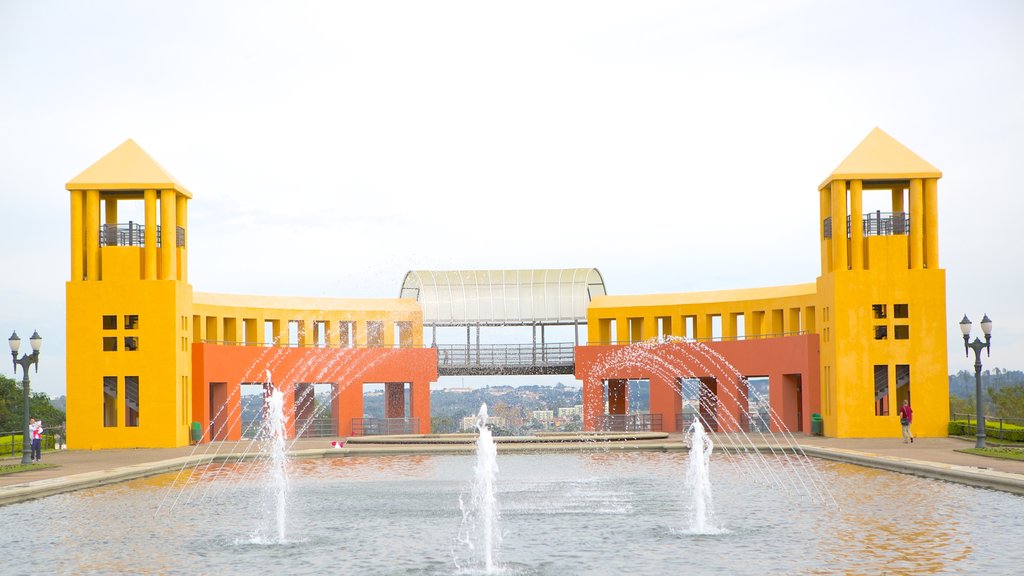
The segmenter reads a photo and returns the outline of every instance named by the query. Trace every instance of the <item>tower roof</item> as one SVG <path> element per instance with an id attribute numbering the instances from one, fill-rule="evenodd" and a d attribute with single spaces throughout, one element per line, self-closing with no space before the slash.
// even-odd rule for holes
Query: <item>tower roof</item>
<path id="1" fill-rule="evenodd" d="M 67 190 L 93 190 L 108 191 L 153 189 L 158 190 L 166 190 L 173 189 L 189 198 L 193 195 L 150 156 L 133 139 L 129 139 L 79 174 L 65 185 Z"/>
<path id="2" fill-rule="evenodd" d="M 942 172 L 876 126 L 868 135 L 840 164 L 822 183 L 819 188 L 823 188 L 835 180 L 906 180 L 914 178 L 941 178 Z"/>

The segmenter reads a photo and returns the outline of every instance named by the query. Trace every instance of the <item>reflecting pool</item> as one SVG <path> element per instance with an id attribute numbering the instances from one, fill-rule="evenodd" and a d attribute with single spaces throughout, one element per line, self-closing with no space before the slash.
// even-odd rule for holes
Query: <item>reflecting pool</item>
<path id="1" fill-rule="evenodd" d="M 502 535 L 492 573 L 533 575 L 600 574 L 882 574 L 1013 573 L 1019 569 L 1019 542 L 1024 533 L 1024 497 L 827 461 L 768 457 L 780 482 L 771 484 L 744 472 L 744 455 L 713 455 L 710 468 L 717 534 L 694 534 L 688 530 L 692 501 L 686 489 L 687 455 L 686 451 L 498 455 L 496 494 Z M 4 507 L 2 574 L 258 574 L 480 574 L 488 572 L 460 533 L 464 527 L 459 501 L 472 491 L 474 456 L 405 455 L 290 460 L 285 540 L 278 539 L 266 479 L 252 473 L 252 464 L 239 463 L 183 474 L 168 474 Z M 799 486 L 811 474 L 828 483 L 836 504 L 815 497 Z"/>

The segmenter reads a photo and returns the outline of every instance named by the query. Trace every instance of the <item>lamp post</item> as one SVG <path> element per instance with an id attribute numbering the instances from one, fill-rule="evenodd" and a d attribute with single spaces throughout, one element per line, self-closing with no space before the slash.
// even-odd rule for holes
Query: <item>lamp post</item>
<path id="1" fill-rule="evenodd" d="M 30 338 L 30 342 L 32 350 L 32 354 L 24 354 L 19 360 L 18 353 L 21 341 L 15 331 L 9 339 L 10 347 L 14 364 L 14 373 L 17 374 L 17 365 L 21 366 L 23 371 L 24 415 L 23 438 L 23 454 L 21 464 L 26 465 L 31 463 L 31 442 L 29 426 L 30 410 L 30 385 L 28 367 L 34 364 L 38 373 L 38 360 L 42 340 L 36 330 Z"/>
<path id="2" fill-rule="evenodd" d="M 977 421 L 976 438 L 976 448 L 986 448 L 986 432 L 981 380 L 981 374 L 982 364 L 980 358 L 980 353 L 983 348 L 990 357 L 990 349 L 992 322 L 985 313 L 981 325 L 985 339 L 983 343 L 977 336 L 971 343 L 970 336 L 972 323 L 965 314 L 959 324 L 963 335 L 965 350 L 965 355 L 969 358 L 969 350 L 973 350 L 975 354 L 976 400 Z"/>

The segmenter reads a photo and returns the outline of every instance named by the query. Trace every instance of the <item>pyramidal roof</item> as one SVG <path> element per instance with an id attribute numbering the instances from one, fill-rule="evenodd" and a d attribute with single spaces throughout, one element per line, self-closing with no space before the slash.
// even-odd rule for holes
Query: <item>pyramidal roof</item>
<path id="1" fill-rule="evenodd" d="M 86 169 L 66 184 L 66 190 L 97 190 L 104 191 L 127 190 L 144 190 L 148 189 L 163 190 L 173 189 L 191 198 L 191 193 L 186 189 L 168 172 L 150 156 L 132 139 L 129 139 Z"/>
<path id="2" fill-rule="evenodd" d="M 824 187 L 834 180 L 899 180 L 915 178 L 940 178 L 943 174 L 936 168 L 876 126 L 868 135 L 840 164 L 822 183 L 819 189 Z"/>

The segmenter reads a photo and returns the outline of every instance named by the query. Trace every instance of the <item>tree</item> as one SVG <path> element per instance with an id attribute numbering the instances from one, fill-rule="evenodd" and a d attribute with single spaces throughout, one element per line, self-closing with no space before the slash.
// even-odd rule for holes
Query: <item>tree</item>
<path id="1" fill-rule="evenodd" d="M 1008 418 L 1024 418 L 1024 386 L 1018 385 L 1006 386 L 997 389 L 989 388 L 988 391 L 990 402 L 987 412 L 995 417 Z"/>
<path id="2" fill-rule="evenodd" d="M 951 418 L 956 419 L 956 415 L 960 415 L 967 414 L 972 416 L 976 414 L 975 403 L 975 398 L 972 396 L 966 398 L 954 395 L 950 395 L 950 412 Z"/>
<path id="3" fill-rule="evenodd" d="M 0 376 L 0 432 L 12 432 L 22 430 L 24 425 L 24 397 L 21 383 L 5 376 Z M 29 403 L 31 416 L 42 420 L 47 428 L 62 425 L 65 421 L 65 413 L 52 405 L 48 396 L 45 392 L 37 392 L 31 394 Z"/>

